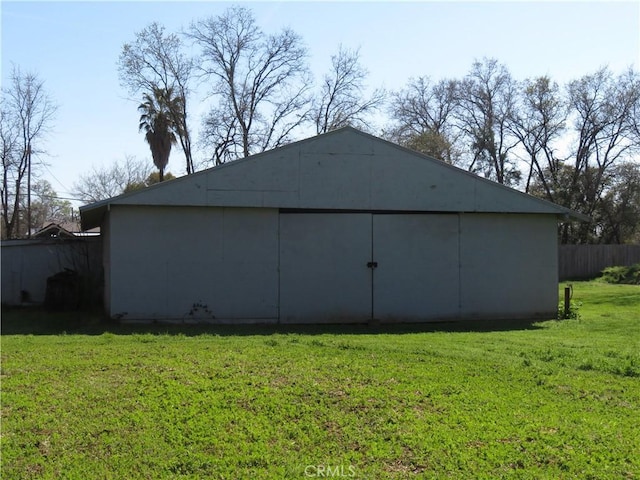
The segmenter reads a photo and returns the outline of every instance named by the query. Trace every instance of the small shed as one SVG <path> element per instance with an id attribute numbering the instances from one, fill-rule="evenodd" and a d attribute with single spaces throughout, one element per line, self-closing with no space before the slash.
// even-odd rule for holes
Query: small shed
<path id="1" fill-rule="evenodd" d="M 83 228 L 102 227 L 105 305 L 110 317 L 134 321 L 206 321 L 229 323 L 419 322 L 450 319 L 555 318 L 558 300 L 558 261 L 557 222 L 574 214 L 568 209 L 525 194 L 357 130 L 348 127 L 80 208 Z"/>

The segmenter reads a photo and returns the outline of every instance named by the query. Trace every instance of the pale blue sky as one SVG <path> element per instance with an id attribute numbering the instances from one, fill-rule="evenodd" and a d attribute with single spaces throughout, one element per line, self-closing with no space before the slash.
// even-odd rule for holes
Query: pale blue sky
<path id="1" fill-rule="evenodd" d="M 319 80 L 341 42 L 346 47 L 361 49 L 362 63 L 370 70 L 369 85 L 400 89 L 411 76 L 428 75 L 435 79 L 465 76 L 475 58 L 494 57 L 506 65 L 517 79 L 547 74 L 561 83 L 593 72 L 606 64 L 616 73 L 630 66 L 640 68 L 640 2 L 456 2 L 236 2 L 252 8 L 260 26 L 269 33 L 288 25 L 302 36 L 309 50 L 312 69 Z M 1 1 L 2 85 L 13 62 L 24 70 L 37 73 L 59 107 L 53 131 L 47 141 L 49 167 L 43 175 L 62 196 L 68 196 L 73 183 L 93 166 L 108 165 L 129 155 L 150 159 L 148 147 L 138 132 L 138 99 L 128 99 L 126 91 L 119 86 L 116 63 L 123 43 L 133 40 L 135 33 L 154 21 L 158 21 L 171 31 L 181 31 L 193 20 L 222 13 L 232 2 L 19 2 Z M 171 156 L 169 170 L 179 175 L 183 174 L 183 160 L 177 148 Z"/>

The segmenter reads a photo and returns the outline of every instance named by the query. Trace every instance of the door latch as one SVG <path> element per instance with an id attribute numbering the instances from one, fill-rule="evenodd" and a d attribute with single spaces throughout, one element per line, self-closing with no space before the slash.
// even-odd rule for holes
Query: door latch
<path id="1" fill-rule="evenodd" d="M 378 262 L 368 262 L 367 265 L 368 268 L 374 269 L 378 267 Z"/>

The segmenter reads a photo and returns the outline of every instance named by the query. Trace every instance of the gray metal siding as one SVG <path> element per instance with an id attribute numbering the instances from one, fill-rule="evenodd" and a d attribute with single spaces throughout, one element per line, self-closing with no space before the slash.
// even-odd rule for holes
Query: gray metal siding
<path id="1" fill-rule="evenodd" d="M 374 318 L 383 321 L 417 321 L 453 317 L 459 317 L 459 240 L 458 215 L 420 215 L 412 214 L 390 215 L 373 215 L 373 258 L 378 265 L 374 273 Z"/>
<path id="2" fill-rule="evenodd" d="M 280 318 L 283 323 L 313 323 L 362 322 L 371 320 L 371 272 L 366 265 L 371 259 L 371 216 L 366 214 L 293 214 L 280 214 Z"/>
<path id="3" fill-rule="evenodd" d="M 111 259 L 111 246 L 112 238 L 109 218 L 111 212 L 107 211 L 100 230 L 100 234 L 102 241 L 102 261 L 104 280 L 104 285 L 103 300 L 106 317 L 111 317 L 112 306 L 111 305 L 112 298 L 111 291 L 111 280 L 112 276 Z"/>
<path id="4" fill-rule="evenodd" d="M 116 208 L 111 209 L 111 315 L 127 319 L 160 319 L 186 321 L 276 321 L 278 314 L 278 210 L 227 208 L 138 207 Z"/>
<path id="5" fill-rule="evenodd" d="M 460 214 L 461 315 L 468 317 L 554 317 L 556 312 L 558 299 L 557 234 L 556 218 L 551 215 Z"/>
<path id="6" fill-rule="evenodd" d="M 131 205 L 154 205 L 318 209 L 387 210 L 449 212 L 492 212 L 574 214 L 567 209 L 478 177 L 473 174 L 349 128 L 345 128 L 230 163 L 81 208 L 84 228 L 88 228 L 98 223 L 104 209 L 110 204 Z"/>
<path id="7" fill-rule="evenodd" d="M 307 213 L 303 214 L 280 214 L 280 292 L 281 322 L 328 322 L 341 321 L 358 322 L 374 319 L 382 321 L 425 321 L 455 318 L 542 317 L 553 318 L 557 305 L 557 257 L 555 252 L 556 230 L 555 216 L 471 214 L 351 214 Z M 376 262 L 376 269 L 366 268 L 367 262 Z"/>
<path id="8" fill-rule="evenodd" d="M 390 321 L 425 321 L 451 318 L 550 317 L 557 307 L 557 273 L 556 220 L 554 215 L 480 214 L 284 213 L 274 209 L 183 207 L 112 206 L 106 232 L 105 266 L 111 315 L 125 319 L 233 322 L 275 322 L 292 323 Z M 377 262 L 377 269 L 368 268 L 368 262 Z"/>

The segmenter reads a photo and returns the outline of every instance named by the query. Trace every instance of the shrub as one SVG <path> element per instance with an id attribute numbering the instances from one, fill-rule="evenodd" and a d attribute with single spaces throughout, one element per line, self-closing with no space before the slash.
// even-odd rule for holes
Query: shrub
<path id="1" fill-rule="evenodd" d="M 629 266 L 614 266 L 605 268 L 602 272 L 602 280 L 608 283 L 617 284 L 629 284 L 640 285 L 640 263 Z"/>
<path id="2" fill-rule="evenodd" d="M 580 320 L 580 316 L 579 309 L 582 304 L 580 302 L 572 304 L 571 303 L 569 307 L 568 312 L 565 312 L 564 302 L 562 300 L 558 307 L 557 319 L 560 320 L 572 319 L 575 320 Z"/>

